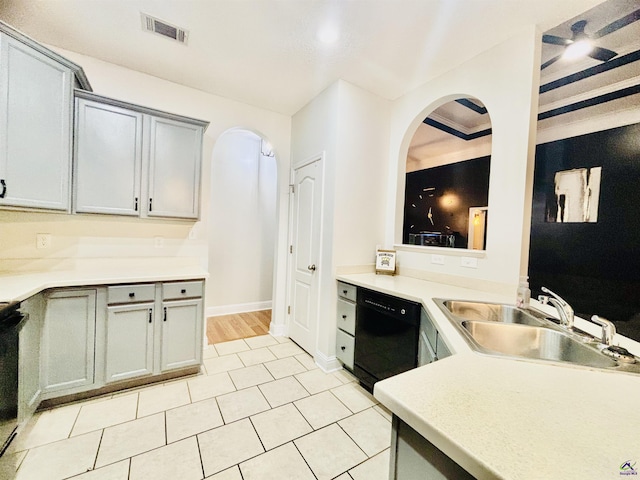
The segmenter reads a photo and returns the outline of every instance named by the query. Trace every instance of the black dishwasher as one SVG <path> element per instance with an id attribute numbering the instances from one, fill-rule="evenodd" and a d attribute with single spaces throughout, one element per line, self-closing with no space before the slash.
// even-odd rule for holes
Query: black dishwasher
<path id="1" fill-rule="evenodd" d="M 371 391 L 375 382 L 417 367 L 417 355 L 421 306 L 417 303 L 358 287 L 357 295 L 354 364 L 354 373 L 361 383 Z"/>

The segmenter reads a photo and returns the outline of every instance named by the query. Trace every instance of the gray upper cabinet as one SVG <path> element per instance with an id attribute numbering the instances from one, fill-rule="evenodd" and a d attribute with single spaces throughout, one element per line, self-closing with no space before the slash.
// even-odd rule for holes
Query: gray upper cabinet
<path id="1" fill-rule="evenodd" d="M 70 191 L 72 95 L 72 75 L 70 70 L 27 46 L 9 37 L 0 35 L 1 48 L 0 61 L 2 76 L 0 80 L 0 125 L 2 142 L 0 155 L 0 203 L 7 206 L 41 208 L 65 211 L 69 209 Z"/>
<path id="2" fill-rule="evenodd" d="M 209 123 L 140 106 L 77 90 L 76 94 L 76 135 L 74 189 L 74 212 L 131 215 L 145 217 L 159 217 L 197 219 L 199 215 L 203 131 Z"/>
<path id="3" fill-rule="evenodd" d="M 74 208 L 75 212 L 113 214 L 138 216 L 140 211 L 142 152 L 142 134 L 143 114 L 99 102 L 78 98 L 76 108 L 76 152 L 74 192 L 75 197 Z"/>
<path id="4" fill-rule="evenodd" d="M 91 89 L 81 68 L 0 22 L 0 206 L 69 211 L 71 194 L 72 125 L 74 80 L 84 88 Z"/>
<path id="5" fill-rule="evenodd" d="M 151 116 L 149 124 L 150 135 L 149 154 L 149 192 L 148 215 L 153 216 L 188 218 L 198 218 L 199 210 L 202 140 L 203 130 L 202 126 Z"/>

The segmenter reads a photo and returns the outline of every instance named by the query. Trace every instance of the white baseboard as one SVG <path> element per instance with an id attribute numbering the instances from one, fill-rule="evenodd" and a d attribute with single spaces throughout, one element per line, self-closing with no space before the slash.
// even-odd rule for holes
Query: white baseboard
<path id="1" fill-rule="evenodd" d="M 343 368 L 342 363 L 338 360 L 336 356 L 326 356 L 320 352 L 316 352 L 316 354 L 314 358 L 315 362 L 323 371 L 327 373 L 340 370 Z"/>
<path id="2" fill-rule="evenodd" d="M 277 324 L 272 321 L 270 325 L 269 333 L 273 336 L 277 337 L 282 336 L 288 336 L 288 332 L 287 325 L 285 324 Z"/>
<path id="3" fill-rule="evenodd" d="M 208 317 L 232 314 L 250 312 L 254 311 L 272 309 L 272 301 L 268 301 L 256 302 L 240 304 L 226 305 L 221 306 L 207 307 L 206 312 L 206 316 Z"/>

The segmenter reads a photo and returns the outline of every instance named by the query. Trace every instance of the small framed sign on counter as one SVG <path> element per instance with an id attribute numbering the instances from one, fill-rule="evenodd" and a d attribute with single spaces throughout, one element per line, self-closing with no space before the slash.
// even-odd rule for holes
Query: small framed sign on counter
<path id="1" fill-rule="evenodd" d="M 376 252 L 376 274 L 384 274 L 395 275 L 396 269 L 396 250 L 390 250 L 378 249 Z"/>

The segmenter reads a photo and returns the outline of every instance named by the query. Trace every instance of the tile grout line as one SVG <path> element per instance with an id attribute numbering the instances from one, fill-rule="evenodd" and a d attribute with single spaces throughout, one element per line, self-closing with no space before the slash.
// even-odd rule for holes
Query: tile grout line
<path id="1" fill-rule="evenodd" d="M 200 461 L 201 469 L 203 477 L 202 476 L 203 479 L 206 478 L 206 474 L 204 470 L 204 463 L 202 457 L 201 449 L 199 441 L 198 434 L 194 435 L 194 436 L 196 439 Z"/>
<path id="2" fill-rule="evenodd" d="M 298 452 L 300 456 L 303 460 L 316 480 L 318 479 L 318 477 L 309 464 L 307 460 L 302 453 L 295 442 L 296 441 L 291 441 L 291 442 Z M 312 433 L 316 431 L 314 429 Z"/>
<path id="3" fill-rule="evenodd" d="M 98 444 L 98 448 L 97 448 L 93 464 L 92 471 L 93 471 L 96 469 L 97 461 L 102 443 L 105 431 L 103 428 L 100 436 L 100 440 Z"/>

